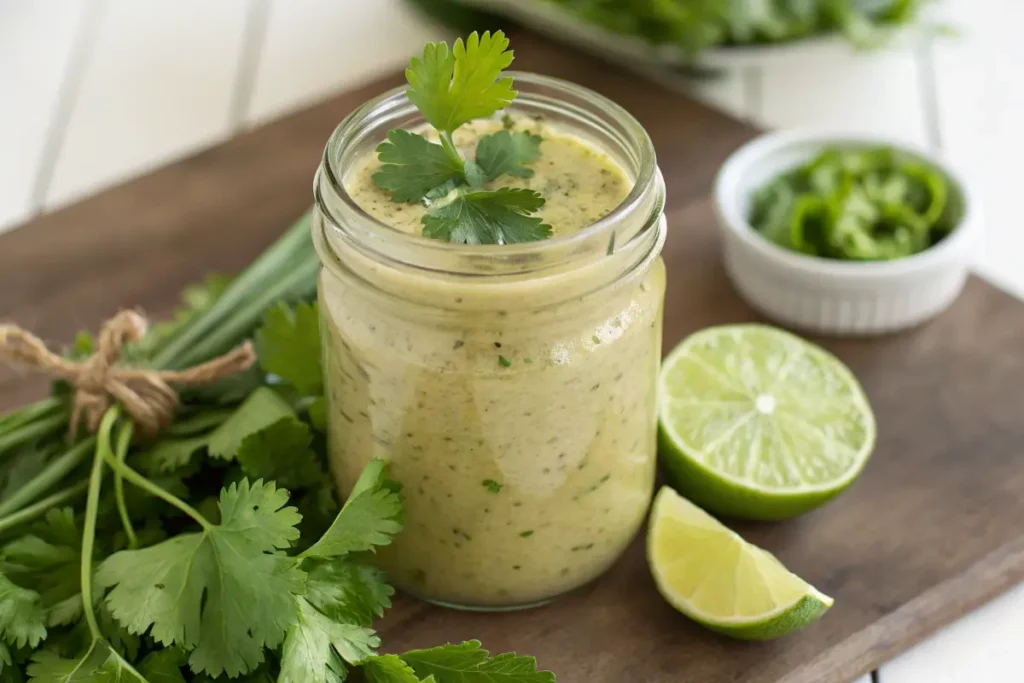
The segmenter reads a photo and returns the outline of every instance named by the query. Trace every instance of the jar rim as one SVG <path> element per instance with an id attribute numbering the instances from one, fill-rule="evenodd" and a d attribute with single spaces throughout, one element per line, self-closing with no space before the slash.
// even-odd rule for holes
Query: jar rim
<path id="1" fill-rule="evenodd" d="M 650 192 L 664 192 L 653 144 L 645 129 L 625 108 L 597 92 L 563 79 L 527 72 L 507 72 L 516 85 L 545 89 L 554 95 L 540 95 L 523 89 L 513 104 L 545 103 L 549 107 L 569 110 L 584 118 L 611 121 L 622 133 L 636 159 L 632 188 L 626 197 L 610 212 L 577 231 L 537 241 L 513 244 L 456 244 L 397 229 L 372 216 L 355 202 L 344 186 L 344 173 L 337 168 L 346 147 L 361 141 L 360 135 L 373 118 L 395 118 L 405 113 L 415 112 L 404 85 L 396 87 L 368 101 L 349 114 L 336 128 L 327 142 L 314 185 L 314 196 L 317 207 L 328 220 L 325 227 L 348 233 L 348 237 L 380 255 L 386 255 L 387 247 L 415 250 L 418 254 L 416 261 L 427 263 L 439 258 L 449 259 L 462 257 L 477 264 L 526 263 L 536 261 L 555 253 L 563 253 L 568 259 L 605 235 L 612 254 L 616 228 L 650 201 Z M 400 260 L 406 266 L 417 265 L 391 256 L 387 260 Z M 659 214 L 664 203 L 662 198 L 655 214 Z M 580 100 L 587 109 L 570 102 Z M 630 238 L 640 237 L 645 230 L 641 230 Z M 452 271 L 448 265 L 440 270 Z"/>

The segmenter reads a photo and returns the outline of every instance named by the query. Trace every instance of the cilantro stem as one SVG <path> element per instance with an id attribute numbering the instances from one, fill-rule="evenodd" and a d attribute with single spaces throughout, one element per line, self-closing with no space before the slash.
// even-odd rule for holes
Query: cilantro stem
<path id="1" fill-rule="evenodd" d="M 124 495 L 123 474 L 115 471 L 114 479 L 115 499 L 116 506 L 125 532 L 128 539 L 128 548 L 133 549 L 138 548 L 138 540 L 129 515 Z M 119 463 L 124 464 L 130 444 L 133 429 L 133 425 L 129 420 L 121 428 L 118 435 L 115 455 L 111 454 L 109 440 L 101 445 L 104 449 L 104 458 L 114 455 Z"/>
<path id="2" fill-rule="evenodd" d="M 95 539 L 105 451 L 109 451 L 110 434 L 121 410 L 116 406 L 106 410 L 98 432 L 98 436 L 89 482 L 82 537 L 80 573 L 80 585 L 84 616 L 94 640 L 102 636 L 94 610 L 92 590 L 92 559 Z"/>
<path id="3" fill-rule="evenodd" d="M 95 447 L 96 437 L 89 437 L 74 445 L 67 451 L 47 465 L 45 469 L 15 492 L 6 500 L 0 503 L 0 518 L 17 511 L 34 501 L 48 491 L 85 460 L 89 452 Z"/>
<path id="4" fill-rule="evenodd" d="M 207 531 L 211 530 L 214 526 L 205 517 L 189 504 L 158 486 L 123 462 L 117 459 L 109 447 L 103 455 L 107 463 L 114 471 L 116 475 L 120 475 L 129 482 L 153 496 L 165 501 L 190 517 Z"/>
<path id="5" fill-rule="evenodd" d="M 89 482 L 85 479 L 68 487 L 0 519 L 0 535 L 22 524 L 32 521 L 48 512 L 52 508 L 57 507 L 75 499 L 87 490 Z"/>
<path id="6" fill-rule="evenodd" d="M 465 166 L 465 162 L 459 153 L 457 148 L 454 143 L 451 132 L 447 131 L 439 131 L 439 136 L 441 144 L 449 158 L 461 168 Z"/>

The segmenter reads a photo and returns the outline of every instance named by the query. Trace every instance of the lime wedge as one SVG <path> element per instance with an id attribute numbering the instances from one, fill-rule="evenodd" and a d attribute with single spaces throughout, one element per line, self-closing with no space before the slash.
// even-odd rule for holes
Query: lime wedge
<path id="1" fill-rule="evenodd" d="M 707 328 L 685 339 L 665 360 L 660 374 L 659 397 L 661 458 L 677 489 L 690 500 L 717 514 L 752 519 L 771 520 L 788 518 L 815 508 L 845 490 L 862 470 L 873 449 L 876 435 L 875 420 L 865 394 L 849 369 L 828 352 L 790 333 L 763 325 L 736 325 Z"/>
<path id="2" fill-rule="evenodd" d="M 833 600 L 789 571 L 770 553 L 745 541 L 702 510 L 680 496 L 669 487 L 663 487 L 656 497 L 652 509 L 647 542 L 648 563 L 660 593 L 679 611 L 705 627 L 734 638 L 749 640 L 767 640 L 791 633 L 817 620 L 832 606 Z"/>

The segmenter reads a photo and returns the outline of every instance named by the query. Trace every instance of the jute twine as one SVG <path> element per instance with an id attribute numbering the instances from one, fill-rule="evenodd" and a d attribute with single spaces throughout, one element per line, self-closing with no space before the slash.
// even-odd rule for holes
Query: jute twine
<path id="1" fill-rule="evenodd" d="M 117 366 L 124 344 L 140 341 L 148 328 L 145 318 L 135 311 L 126 310 L 118 313 L 102 326 L 93 355 L 83 361 L 70 360 L 50 351 L 40 339 L 16 325 L 0 325 L 0 360 L 8 364 L 30 368 L 67 381 L 75 388 L 70 425 L 71 433 L 75 433 L 83 417 L 90 432 L 96 432 L 107 409 L 116 401 L 133 421 L 138 435 L 145 437 L 154 436 L 171 424 L 179 404 L 177 392 L 169 385 L 193 386 L 204 385 L 248 369 L 257 360 L 254 348 L 248 341 L 219 357 L 202 364 L 180 371 L 137 369 Z"/>

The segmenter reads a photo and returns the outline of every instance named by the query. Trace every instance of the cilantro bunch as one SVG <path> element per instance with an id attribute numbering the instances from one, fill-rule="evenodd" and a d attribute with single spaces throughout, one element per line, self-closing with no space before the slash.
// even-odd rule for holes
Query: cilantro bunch
<path id="1" fill-rule="evenodd" d="M 526 179 L 534 174 L 528 165 L 539 158 L 541 138 L 526 132 L 501 131 L 482 137 L 477 144 L 473 161 L 462 157 L 454 142 L 454 131 L 474 120 L 490 117 L 510 104 L 517 95 L 511 78 L 502 75 L 513 59 L 508 40 L 501 31 L 471 34 L 465 41 L 458 39 L 451 50 L 446 43 L 428 43 L 421 57 L 414 57 L 406 71 L 408 98 L 437 133 L 440 142 L 432 142 L 423 135 L 403 129 L 392 130 L 376 150 L 382 166 L 372 179 L 380 188 L 390 193 L 394 202 L 423 203 L 429 208 L 422 220 L 424 236 L 461 244 L 508 244 L 540 240 L 551 236 L 551 227 L 533 214 L 544 205 L 544 198 L 535 191 L 519 188 L 484 189 L 505 174 Z"/>
<path id="2" fill-rule="evenodd" d="M 382 572 L 366 561 L 378 547 L 388 544 L 402 526 L 401 494 L 380 460 L 369 463 L 343 505 L 339 503 L 327 465 L 318 309 L 312 299 L 317 262 L 305 219 L 236 279 L 213 279 L 186 291 L 184 308 L 125 355 L 140 364 L 174 368 L 206 359 L 245 337 L 255 336 L 260 366 L 224 382 L 186 393 L 179 420 L 154 443 L 133 444 L 131 423 L 114 407 L 105 415 L 97 434 L 66 445 L 66 388 L 57 384 L 53 398 L 0 417 L 0 683 L 176 683 L 233 680 L 248 683 L 494 683 L 553 683 L 554 675 L 537 671 L 533 658 L 504 654 L 491 657 L 476 640 L 399 654 L 376 654 L 381 641 L 371 627 L 389 606 L 393 591 Z M 70 354 L 89 353 L 92 339 L 83 333 Z"/>

